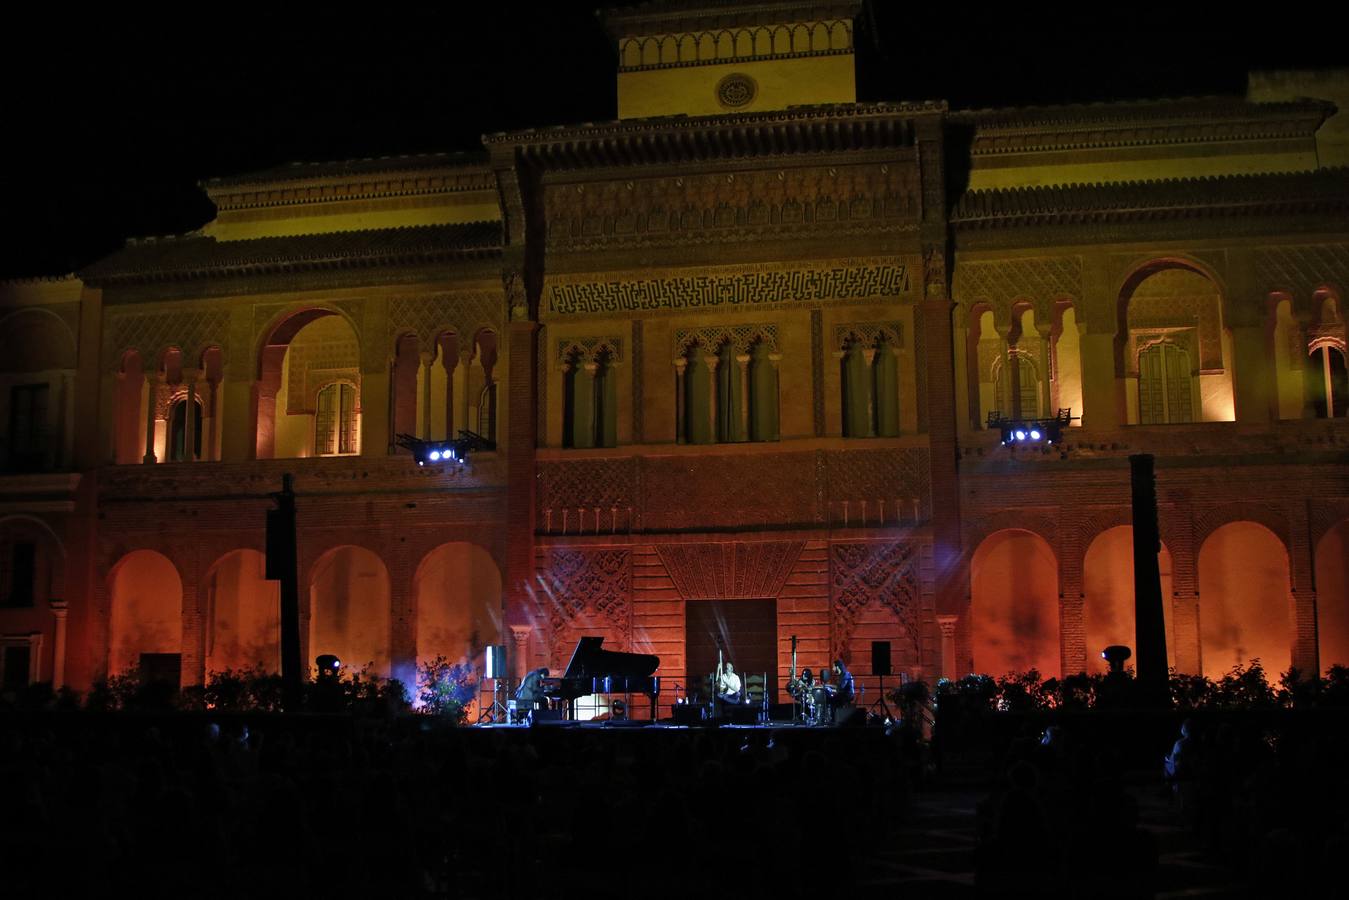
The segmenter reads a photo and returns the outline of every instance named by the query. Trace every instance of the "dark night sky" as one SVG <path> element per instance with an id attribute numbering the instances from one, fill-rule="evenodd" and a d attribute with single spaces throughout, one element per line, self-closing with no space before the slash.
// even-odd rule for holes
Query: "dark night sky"
<path id="1" fill-rule="evenodd" d="M 47 19 L 10 31 L 0 52 L 0 112 L 3 116 L 0 223 L 0 277 L 58 273 L 89 262 L 134 235 L 176 233 L 198 227 L 212 215 L 196 181 L 288 162 L 473 149 L 484 132 L 551 124 L 612 119 L 615 107 L 613 51 L 592 13 L 598 2 L 444 4 L 439 11 L 383 13 L 377 5 L 354 15 L 336 11 L 295 13 L 206 6 L 193 8 L 208 14 L 228 10 L 230 19 L 82 20 L 76 34 L 55 7 Z M 1297 33 L 1254 22 L 1225 25 L 1142 12 L 1104 32 L 1093 15 L 1056 13 L 1051 21 L 936 3 L 919 12 L 920 4 L 875 0 L 873 20 L 881 48 L 865 37 L 858 48 L 860 100 L 946 99 L 954 108 L 1228 93 L 1241 94 L 1248 68 L 1346 65 L 1349 48 L 1327 25 Z"/>

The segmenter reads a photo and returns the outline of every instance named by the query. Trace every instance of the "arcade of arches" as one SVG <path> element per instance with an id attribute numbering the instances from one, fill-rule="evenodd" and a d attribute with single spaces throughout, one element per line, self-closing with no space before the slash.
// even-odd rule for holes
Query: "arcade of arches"
<path id="1" fill-rule="evenodd" d="M 335 546 L 320 554 L 308 570 L 308 589 L 300 607 L 309 624 L 301 637 L 307 658 L 333 652 L 347 668 L 414 683 L 414 667 L 440 657 L 481 666 L 486 645 L 502 642 L 502 581 L 497 563 L 484 548 L 464 541 L 437 546 L 423 557 L 402 596 L 411 596 L 411 609 L 416 609 L 415 646 L 407 646 L 395 629 L 393 590 L 387 565 L 373 550 L 353 545 Z M 279 669 L 279 583 L 265 579 L 265 555 L 250 548 L 223 553 L 203 574 L 199 591 L 203 626 L 198 636 L 185 630 L 183 579 L 171 559 L 153 550 L 129 551 L 112 567 L 108 582 L 110 617 L 108 674 L 123 675 L 152 668 L 161 677 L 167 664 L 181 667 L 181 683 L 197 683 L 212 672 L 247 669 L 274 672 Z M 192 649 L 198 639 L 203 649 L 199 658 Z"/>

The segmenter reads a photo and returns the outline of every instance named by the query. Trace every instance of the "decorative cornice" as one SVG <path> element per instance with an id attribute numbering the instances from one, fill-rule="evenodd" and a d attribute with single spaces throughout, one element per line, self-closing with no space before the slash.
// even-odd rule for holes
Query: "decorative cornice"
<path id="1" fill-rule="evenodd" d="M 1291 214 L 1341 213 L 1349 210 L 1349 169 L 1324 169 L 1310 172 L 1223 176 L 1217 177 L 968 191 L 960 198 L 950 220 L 958 232 L 1043 225 L 1081 225 L 1128 222 L 1164 222 L 1184 219 Z"/>
<path id="2" fill-rule="evenodd" d="M 975 128 L 971 154 L 976 157 L 1015 153 L 1091 149 L 1112 147 L 1293 138 L 1311 139 L 1317 129 L 1334 110 L 1334 105 L 1317 100 L 1262 104 L 1232 98 L 1214 97 L 1143 101 L 951 112 L 950 122 Z"/>
<path id="3" fill-rule="evenodd" d="M 200 184 L 219 211 L 381 197 L 460 192 L 495 188 L 495 181 L 483 153 L 463 154 L 440 153 L 360 159 L 318 163 L 293 163 L 251 173 L 208 179 Z"/>
<path id="4" fill-rule="evenodd" d="M 199 235 L 128 242 L 124 249 L 80 271 L 79 275 L 88 283 L 99 286 L 191 281 L 239 276 L 275 275 L 288 272 L 412 265 L 491 256 L 501 253 L 501 224 L 497 222 L 477 222 L 464 224 L 424 226 L 313 235 L 261 238 L 242 241 L 223 242 Z"/>
<path id="5" fill-rule="evenodd" d="M 484 135 L 485 145 L 515 146 L 523 160 L 547 169 L 573 169 L 641 164 L 706 163 L 717 160 L 800 153 L 851 152 L 913 146 L 916 121 L 921 117 L 941 117 L 947 111 L 945 102 L 918 103 L 825 104 L 778 111 L 695 117 L 681 115 Z"/>
<path id="6" fill-rule="evenodd" d="M 856 17 L 862 6 L 860 0 L 782 0 L 778 2 L 746 2 L 735 0 L 653 0 L 632 7 L 602 11 L 602 23 L 611 37 L 616 40 L 627 37 L 708 30 L 769 24 L 780 24 L 827 19 L 851 19 Z"/>

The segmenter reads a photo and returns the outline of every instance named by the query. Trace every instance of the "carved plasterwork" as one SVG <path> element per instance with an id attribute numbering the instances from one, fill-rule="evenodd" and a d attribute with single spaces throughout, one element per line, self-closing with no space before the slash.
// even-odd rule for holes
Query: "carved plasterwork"
<path id="1" fill-rule="evenodd" d="M 545 288 L 546 312 L 552 316 L 595 315 L 618 315 L 707 309 L 717 307 L 740 308 L 808 305 L 821 302 L 890 300 L 910 296 L 912 288 L 909 266 L 894 259 L 876 258 L 805 263 L 790 267 L 774 264 L 763 264 L 676 270 L 654 276 L 649 272 L 616 273 L 601 281 L 594 276 L 562 276 L 549 280 Z"/>
<path id="2" fill-rule="evenodd" d="M 1082 295 L 1082 261 L 1078 256 L 1023 258 L 988 261 L 957 261 L 953 282 L 953 299 L 967 307 L 980 302 L 987 303 L 996 310 L 1000 321 L 1008 321 L 1013 302 L 1024 300 L 1034 304 L 1037 321 L 1049 322 L 1052 301 L 1063 299 L 1081 300 Z"/>
<path id="3" fill-rule="evenodd" d="M 1255 251 L 1256 275 L 1259 286 L 1266 291 L 1287 291 L 1299 301 L 1305 302 L 1318 287 L 1329 286 L 1342 291 L 1349 290 L 1349 244 L 1320 244 L 1271 247 Z"/>
<path id="4" fill-rule="evenodd" d="M 833 346 L 834 351 L 844 351 L 855 344 L 868 348 L 878 346 L 883 340 L 894 352 L 904 348 L 904 330 L 901 322 L 859 322 L 835 327 Z"/>
<path id="5" fill-rule="evenodd" d="M 1130 330 L 1130 374 L 1137 374 L 1137 355 L 1145 343 L 1141 337 L 1168 334 L 1191 334 L 1192 338 L 1176 338 L 1178 343 L 1185 341 L 1198 346 L 1186 346 L 1202 372 L 1221 372 L 1223 368 L 1221 334 L 1221 297 L 1215 285 L 1205 277 L 1184 269 L 1168 269 L 1149 276 L 1128 299 L 1128 322 Z"/>
<path id="6" fill-rule="evenodd" d="M 542 509 L 590 509 L 598 507 L 605 511 L 615 506 L 625 509 L 635 504 L 638 459 L 633 457 L 542 461 L 537 464 L 538 480 L 538 502 Z"/>
<path id="7" fill-rule="evenodd" d="M 602 356 L 606 356 L 612 362 L 622 362 L 624 358 L 624 340 L 618 336 L 586 336 L 559 340 L 556 343 L 555 365 L 566 366 L 575 361 L 596 361 Z"/>
<path id="8" fill-rule="evenodd" d="M 108 313 L 104 353 L 106 365 L 113 370 L 120 366 L 122 356 L 129 350 L 137 350 L 144 365 L 150 365 L 157 361 L 165 350 L 177 347 L 182 353 L 184 365 L 195 366 L 205 351 L 212 347 L 218 347 L 228 356 L 229 312 L 223 309 L 192 308 L 148 313 L 116 311 Z"/>
<path id="9" fill-rule="evenodd" d="M 869 605 L 876 604 L 894 613 L 917 653 L 920 630 L 920 580 L 917 568 L 917 555 L 913 546 L 901 543 L 835 543 L 830 548 L 832 608 L 833 612 L 832 655 L 836 658 L 844 656 L 859 613 Z"/>
<path id="10" fill-rule="evenodd" d="M 731 63 L 735 61 L 770 59 L 776 60 L 851 53 L 853 45 L 852 22 L 846 18 L 824 18 L 790 24 L 750 24 L 740 27 L 726 27 L 737 12 L 729 5 L 713 19 L 705 20 L 697 30 L 635 35 L 622 38 L 618 43 L 620 71 L 637 71 Z M 662 21 L 640 26 L 645 30 L 649 28 L 686 28 L 700 23 L 690 21 Z"/>
<path id="11" fill-rule="evenodd" d="M 770 353 L 779 353 L 777 325 L 772 324 L 739 324 L 741 325 L 716 326 L 694 329 L 680 329 L 675 331 L 673 342 L 673 359 L 682 358 L 690 348 L 696 345 L 706 352 L 716 352 L 728 344 L 736 354 L 749 354 L 753 348 L 760 344 L 765 345 Z"/>
<path id="12" fill-rule="evenodd" d="M 686 174 L 596 182 L 555 184 L 548 187 L 545 198 L 549 248 L 558 252 L 620 246 L 661 246 L 679 243 L 753 239 L 827 230 L 831 233 L 868 232 L 916 228 L 918 209 L 916 167 L 887 162 L 853 165 L 805 166 L 766 171 Z"/>
<path id="13" fill-rule="evenodd" d="M 461 336 L 461 347 L 467 346 L 467 341 L 481 330 L 501 330 L 504 319 L 504 301 L 502 296 L 486 291 L 457 292 L 398 296 L 389 299 L 390 348 L 398 335 L 410 333 L 416 335 L 422 348 L 430 348 L 438 336 L 448 331 Z"/>
<path id="14" fill-rule="evenodd" d="M 561 655 L 570 651 L 579 632 L 593 631 L 597 626 L 610 632 L 611 644 L 626 646 L 631 632 L 630 551 L 622 548 L 597 549 L 553 549 L 546 555 L 546 569 L 539 574 L 542 591 L 537 595 L 550 629 L 553 665 L 559 665 L 563 660 Z"/>
<path id="15" fill-rule="evenodd" d="M 721 599 L 765 599 L 778 597 L 804 546 L 804 541 L 767 541 L 757 542 L 659 544 L 656 549 L 674 585 L 684 600 Z"/>

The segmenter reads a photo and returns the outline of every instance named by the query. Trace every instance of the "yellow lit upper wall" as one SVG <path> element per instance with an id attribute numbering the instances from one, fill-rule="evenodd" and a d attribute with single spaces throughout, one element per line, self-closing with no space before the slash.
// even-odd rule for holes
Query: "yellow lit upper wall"
<path id="1" fill-rule="evenodd" d="M 620 72 L 618 78 L 619 119 L 684 114 L 695 116 L 781 110 L 793 105 L 850 103 L 856 100 L 854 65 L 852 54 L 781 60 L 770 60 L 634 72 Z M 723 98 L 728 96 L 736 101 L 747 95 L 751 98 L 746 102 L 730 106 Z"/>
<path id="2" fill-rule="evenodd" d="M 1333 103 L 1337 110 L 1316 133 L 1318 162 L 1321 167 L 1349 166 L 1349 68 L 1317 70 L 1290 70 L 1260 71 L 1249 73 L 1247 99 L 1259 103 L 1270 103 L 1308 98 Z"/>
<path id="3" fill-rule="evenodd" d="M 646 14 L 609 19 L 618 55 L 618 115 L 620 119 L 674 115 L 708 115 L 785 109 L 789 106 L 856 102 L 852 15 L 861 4 L 840 3 L 814 5 L 791 2 L 744 4 L 694 2 L 683 4 L 646 4 Z M 802 13 L 819 15 L 801 19 Z"/>
<path id="4" fill-rule="evenodd" d="M 455 157 L 437 155 L 321 164 L 296 164 L 251 175 L 207 181 L 203 186 L 218 210 L 217 217 L 201 230 L 219 241 L 501 220 L 494 176 L 486 165 L 467 164 Z"/>
<path id="5" fill-rule="evenodd" d="M 1310 171 L 1318 168 L 1317 131 L 1329 112 L 1329 105 L 1315 100 L 1260 105 L 1235 98 L 1202 98 L 1190 100 L 1139 102 L 954 113 L 951 121 L 971 127 L 969 189 L 1030 187 Z"/>

